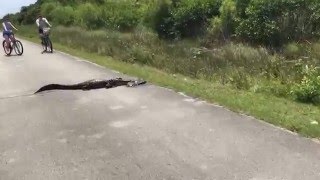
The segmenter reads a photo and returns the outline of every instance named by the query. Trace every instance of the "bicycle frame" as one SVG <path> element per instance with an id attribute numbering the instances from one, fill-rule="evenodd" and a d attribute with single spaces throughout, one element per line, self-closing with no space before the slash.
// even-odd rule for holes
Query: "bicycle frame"
<path id="1" fill-rule="evenodd" d="M 14 34 L 12 34 L 12 35 L 8 37 L 8 39 L 5 38 L 5 40 L 7 44 L 9 47 L 9 48 L 13 48 L 11 47 L 11 43 L 15 43 L 16 41 Z M 8 44 L 8 42 L 9 42 L 9 43 Z"/>
<path id="2" fill-rule="evenodd" d="M 13 49 L 17 55 L 22 55 L 23 53 L 23 47 L 22 43 L 18 40 L 16 39 L 14 34 L 13 33 L 10 37 L 6 37 L 2 44 L 3 44 L 3 47 L 6 54 L 10 56 L 12 52 Z"/>
<path id="3" fill-rule="evenodd" d="M 50 32 L 50 28 L 43 28 L 43 37 L 45 37 L 45 38 L 49 36 Z"/>
<path id="4" fill-rule="evenodd" d="M 50 32 L 50 28 L 43 28 L 43 33 L 41 35 L 42 44 L 44 51 L 41 53 L 47 52 L 48 48 L 49 48 L 51 53 L 53 52 L 52 48 L 52 44 L 50 38 L 49 39 Z"/>

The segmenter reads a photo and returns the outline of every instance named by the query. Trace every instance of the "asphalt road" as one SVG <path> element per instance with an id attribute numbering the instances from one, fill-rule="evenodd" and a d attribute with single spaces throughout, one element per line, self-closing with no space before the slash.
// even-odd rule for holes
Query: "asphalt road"
<path id="1" fill-rule="evenodd" d="M 149 84 L 134 88 L 121 87 L 88 91 L 52 91 L 36 95 L 28 95 L 44 85 L 50 83 L 75 83 L 95 78 L 127 77 L 112 71 L 83 61 L 77 58 L 60 53 L 48 54 L 40 54 L 41 48 L 34 44 L 22 40 L 25 47 L 25 55 L 8 57 L 1 54 L 0 61 L 0 180 L 7 180 L 96 180 L 100 179 L 139 180 L 163 179 L 172 180 L 180 179 L 187 180 L 195 179 L 204 180 L 320 180 L 320 145 L 314 142 L 259 121 L 253 118 L 237 114 L 220 107 L 203 102 L 166 89 Z"/>

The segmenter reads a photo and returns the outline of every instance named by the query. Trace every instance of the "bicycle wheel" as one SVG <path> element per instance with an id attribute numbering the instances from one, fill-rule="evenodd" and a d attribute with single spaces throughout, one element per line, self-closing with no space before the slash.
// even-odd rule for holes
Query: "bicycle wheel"
<path id="1" fill-rule="evenodd" d="M 18 40 L 15 40 L 17 41 L 13 44 L 13 48 L 16 54 L 20 56 L 21 55 L 23 54 L 23 47 L 22 43 Z"/>
<path id="2" fill-rule="evenodd" d="M 48 51 L 47 50 L 47 47 L 46 38 L 44 37 L 41 42 L 42 47 L 44 52 Z"/>
<path id="3" fill-rule="evenodd" d="M 4 51 L 6 55 L 10 56 L 12 52 L 12 49 L 11 46 L 8 50 L 6 47 L 7 44 L 5 40 L 4 40 L 2 44 L 3 46 Z"/>
<path id="4" fill-rule="evenodd" d="M 49 37 L 47 39 L 47 51 L 49 48 L 49 52 L 52 53 L 53 53 L 53 46 L 51 41 Z"/>

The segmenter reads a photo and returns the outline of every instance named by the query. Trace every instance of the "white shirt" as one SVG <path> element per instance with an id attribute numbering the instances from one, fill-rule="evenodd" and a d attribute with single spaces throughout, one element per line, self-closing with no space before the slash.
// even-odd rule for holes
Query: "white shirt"
<path id="1" fill-rule="evenodd" d="M 2 24 L 4 32 L 5 31 L 12 31 L 12 24 L 9 22 L 3 22 Z"/>
<path id="2" fill-rule="evenodd" d="M 36 21 L 37 26 L 41 28 L 42 28 L 46 25 L 42 23 L 41 24 L 41 21 L 47 23 L 50 27 L 51 26 L 47 19 L 46 18 L 42 18 L 42 20 L 40 21 L 39 17 Z"/>

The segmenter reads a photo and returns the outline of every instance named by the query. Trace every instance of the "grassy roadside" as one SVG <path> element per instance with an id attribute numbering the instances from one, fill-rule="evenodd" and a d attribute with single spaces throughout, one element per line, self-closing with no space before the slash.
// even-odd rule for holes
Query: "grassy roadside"
<path id="1" fill-rule="evenodd" d="M 224 86 L 218 83 L 209 82 L 205 80 L 193 79 L 185 76 L 169 74 L 151 67 L 122 62 L 108 57 L 85 51 L 80 51 L 76 49 L 54 42 L 54 48 L 79 57 L 84 58 L 90 61 L 112 69 L 117 70 L 123 73 L 143 78 L 155 84 L 173 89 L 178 91 L 182 91 L 189 95 L 203 99 L 207 101 L 216 103 L 226 107 L 234 111 L 250 115 L 270 123 L 287 129 L 307 137 L 320 138 L 320 125 L 312 124 L 313 121 L 320 122 L 320 108 L 316 106 L 299 103 L 283 98 L 279 98 L 271 95 L 260 93 L 255 93 L 247 91 L 236 90 L 227 86 Z M 39 39 L 35 36 L 32 36 L 25 34 L 24 39 L 39 43 Z"/>

